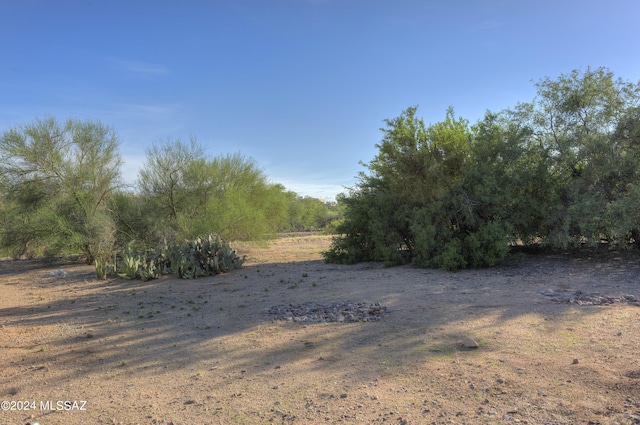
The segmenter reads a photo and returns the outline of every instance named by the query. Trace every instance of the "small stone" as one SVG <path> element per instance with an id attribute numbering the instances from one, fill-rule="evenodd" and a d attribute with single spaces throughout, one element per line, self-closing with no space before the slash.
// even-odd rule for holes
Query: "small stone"
<path id="1" fill-rule="evenodd" d="M 347 398 L 348 395 L 346 393 L 342 393 L 341 395 L 340 393 L 340 398 L 343 399 Z"/>
<path id="2" fill-rule="evenodd" d="M 504 383 L 504 379 L 502 377 L 498 377 L 496 381 L 500 384 L 503 384 Z"/>
<path id="3" fill-rule="evenodd" d="M 473 349 L 477 349 L 479 346 L 479 344 L 473 339 L 469 337 L 465 336 L 464 336 L 461 341 L 463 346 L 466 348 Z"/>
<path id="4" fill-rule="evenodd" d="M 574 358 L 572 362 L 572 364 L 579 364 L 579 360 L 578 358 Z"/>

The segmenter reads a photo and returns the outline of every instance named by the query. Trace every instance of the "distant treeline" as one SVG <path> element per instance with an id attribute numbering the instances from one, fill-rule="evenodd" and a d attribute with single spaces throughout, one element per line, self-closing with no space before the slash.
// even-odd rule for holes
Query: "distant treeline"
<path id="1" fill-rule="evenodd" d="M 309 197 L 302 197 L 278 184 L 271 183 L 255 161 L 238 153 L 208 159 L 194 139 L 186 142 L 178 140 L 155 144 L 149 150 L 135 187 L 126 187 L 121 180 L 122 161 L 117 137 L 114 130 L 96 121 L 69 120 L 62 123 L 53 118 L 47 118 L 5 131 L 0 137 L 0 255 L 13 257 L 42 256 L 53 258 L 66 253 L 84 253 L 88 262 L 133 247 L 143 249 L 194 238 L 202 234 L 216 233 L 226 240 L 260 240 L 271 237 L 280 232 L 328 229 L 341 215 L 340 206 Z"/>

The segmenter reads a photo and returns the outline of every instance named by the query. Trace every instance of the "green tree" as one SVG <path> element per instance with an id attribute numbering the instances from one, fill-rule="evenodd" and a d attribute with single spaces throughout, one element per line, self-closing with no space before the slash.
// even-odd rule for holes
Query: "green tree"
<path id="1" fill-rule="evenodd" d="M 285 231 L 302 231 L 317 230 L 323 228 L 328 225 L 330 221 L 334 220 L 336 217 L 332 215 L 329 205 L 316 198 L 299 196 L 293 192 L 288 192 L 290 195 L 289 200 L 290 204 L 288 225 Z"/>
<path id="2" fill-rule="evenodd" d="M 131 243 L 141 248 L 151 248 L 156 247 L 165 241 L 169 243 L 175 242 L 175 232 L 169 230 L 164 219 L 157 206 L 150 198 L 134 191 L 126 190 L 117 190 L 109 198 L 108 208 L 117 230 L 115 236 L 115 248 L 120 252 L 125 251 Z"/>
<path id="3" fill-rule="evenodd" d="M 465 186 L 465 170 L 472 161 L 472 133 L 466 120 L 455 117 L 452 109 L 448 110 L 445 120 L 427 127 L 422 120 L 416 117 L 416 107 L 406 109 L 398 118 L 384 121 L 388 126 L 382 129 L 383 137 L 378 147 L 379 153 L 367 166 L 369 173 L 360 173 L 358 185 L 338 201 L 345 205 L 345 220 L 336 230 L 341 233 L 325 256 L 328 261 L 344 262 L 369 261 L 384 261 L 388 266 L 411 261 L 416 266 L 455 269 L 469 265 L 480 266 L 493 264 L 506 255 L 508 226 L 495 219 L 485 220 L 477 217 L 475 210 L 479 203 L 468 196 Z"/>
<path id="4" fill-rule="evenodd" d="M 266 176 L 253 159 L 247 158 L 237 153 L 220 156 L 193 164 L 190 187 L 193 193 L 199 194 L 202 200 L 198 209 L 181 215 L 180 226 L 184 235 L 191 237 L 201 233 L 214 231 L 227 240 L 258 240 L 274 236 L 286 216 L 287 203 L 283 194 L 285 189 L 281 185 L 269 183 Z"/>
<path id="5" fill-rule="evenodd" d="M 142 239 L 166 239 L 170 241 L 193 237 L 210 232 L 217 233 L 226 240 L 261 239 L 273 235 L 286 219 L 288 206 L 282 185 L 269 183 L 267 177 L 254 160 L 237 153 L 207 159 L 196 142 L 192 140 L 189 146 L 179 141 L 168 142 L 160 146 L 154 145 L 147 153 L 147 160 L 139 176 L 140 195 L 146 204 L 153 206 L 152 211 L 146 208 L 156 225 L 143 226 L 147 235 Z M 139 220 L 134 213 L 139 210 L 128 205 L 129 222 Z M 135 228 L 124 219 L 121 225 L 125 228 Z M 130 201 L 123 200 L 123 208 Z"/>
<path id="6" fill-rule="evenodd" d="M 625 127 L 632 122 L 640 102 L 640 85 L 617 79 L 607 68 L 589 69 L 583 72 L 577 71 L 561 75 L 556 81 L 546 77 L 537 84 L 538 96 L 529 107 L 528 124 L 532 132 L 531 143 L 537 143 L 542 147 L 549 162 L 547 169 L 551 177 L 550 186 L 554 188 L 554 204 L 546 218 L 544 236 L 549 245 L 561 248 L 575 246 L 585 241 L 595 246 L 603 239 L 616 244 L 632 230 L 612 229 L 614 222 L 608 213 L 610 206 L 627 196 L 629 184 L 633 182 L 638 171 L 638 163 L 632 159 L 637 155 L 637 148 L 622 136 Z"/>
<path id="7" fill-rule="evenodd" d="M 5 226 L 2 241 L 3 246 L 20 255 L 46 248 L 47 255 L 55 255 L 68 251 L 79 250 L 85 254 L 88 262 L 92 262 L 95 255 L 111 249 L 114 237 L 114 226 L 106 207 L 108 197 L 119 184 L 121 159 L 118 152 L 118 141 L 114 131 L 98 122 L 69 120 L 62 126 L 53 117 L 5 131 L 0 139 L 0 171 L 3 176 L 3 187 L 6 205 L 3 216 Z"/>
<path id="8" fill-rule="evenodd" d="M 422 119 L 416 117 L 417 107 L 409 107 L 398 118 L 385 120 L 386 127 L 381 129 L 383 136 L 382 141 L 376 145 L 379 151 L 378 155 L 366 166 L 371 173 L 371 177 L 381 180 L 388 189 L 398 195 L 404 202 L 424 202 L 445 197 L 461 178 L 464 165 L 468 159 L 470 138 L 468 122 L 461 118 L 456 118 L 453 109 L 449 108 L 444 121 L 427 127 Z"/>
<path id="9" fill-rule="evenodd" d="M 487 112 L 483 120 L 474 125 L 471 147 L 471 159 L 465 168 L 463 185 L 468 198 L 473 201 L 473 205 L 466 205 L 471 220 L 501 222 L 510 228 L 510 241 L 530 243 L 536 241 L 544 231 L 544 221 L 554 199 L 548 169 L 550 163 L 543 148 L 538 143 L 530 143 L 531 131 L 529 127 L 522 125 L 515 113 L 507 112 L 500 114 Z"/>
<path id="10" fill-rule="evenodd" d="M 205 176 L 192 176 L 198 169 L 194 164 L 202 164 L 205 160 L 203 151 L 194 138 L 187 144 L 179 140 L 169 141 L 158 144 L 154 143 L 147 151 L 146 161 L 138 176 L 138 185 L 141 195 L 149 202 L 153 202 L 158 215 L 163 221 L 163 226 L 170 227 L 176 227 L 179 214 L 189 210 L 197 209 L 196 204 L 207 201 L 193 192 L 195 187 L 203 180 Z M 194 177 L 199 177 L 199 181 L 194 181 Z"/>

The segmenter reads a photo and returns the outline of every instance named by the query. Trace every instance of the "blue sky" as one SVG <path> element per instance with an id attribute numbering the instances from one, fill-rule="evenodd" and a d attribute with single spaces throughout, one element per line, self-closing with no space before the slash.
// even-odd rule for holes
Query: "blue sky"
<path id="1" fill-rule="evenodd" d="M 448 105 L 473 123 L 482 118 L 486 110 L 498 111 L 534 99 L 534 83 L 547 76 L 553 78 L 576 69 L 604 66 L 625 80 L 640 81 L 640 3 L 636 0 L 439 0 L 181 0 L 77 0 L 0 0 L 0 132 L 44 117 L 94 119 L 113 127 L 120 138 L 124 179 L 134 183 L 148 146 L 155 142 L 195 137 L 210 156 L 239 152 L 254 159 L 271 180 L 301 194 L 330 200 L 355 182 L 354 176 L 374 157 L 384 119 L 396 117 L 408 106 L 419 105 L 418 113 L 428 124 L 443 120 Z"/>

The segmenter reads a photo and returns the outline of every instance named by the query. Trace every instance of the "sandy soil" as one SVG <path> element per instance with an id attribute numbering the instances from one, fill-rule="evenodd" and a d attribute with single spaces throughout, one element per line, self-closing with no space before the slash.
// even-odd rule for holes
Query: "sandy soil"
<path id="1" fill-rule="evenodd" d="M 35 420 L 41 424 L 349 424 L 353 423 L 424 424 L 640 424 L 640 307 L 628 303 L 600 306 L 555 302 L 541 294 L 550 290 L 567 295 L 579 290 L 609 295 L 631 294 L 640 298 L 640 260 L 621 256 L 568 258 L 561 256 L 529 256 L 522 262 L 484 270 L 467 270 L 456 273 L 407 267 L 383 268 L 376 262 L 351 266 L 323 264 L 319 252 L 331 242 L 326 236 L 286 237 L 267 247 L 235 245 L 249 260 L 233 273 L 192 281 L 168 277 L 148 282 L 119 279 L 97 281 L 90 266 L 69 263 L 46 268 L 27 261 L 0 263 L 0 397 L 3 401 L 0 424 L 22 424 Z M 264 311 L 275 305 L 340 301 L 380 303 L 390 310 L 380 321 L 351 323 L 305 323 L 277 320 Z"/>

